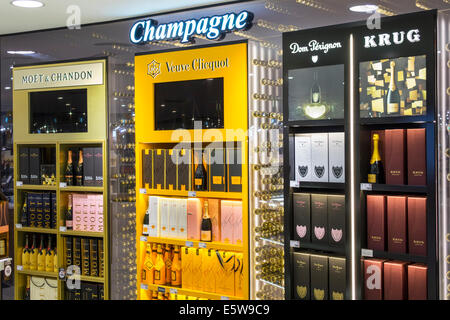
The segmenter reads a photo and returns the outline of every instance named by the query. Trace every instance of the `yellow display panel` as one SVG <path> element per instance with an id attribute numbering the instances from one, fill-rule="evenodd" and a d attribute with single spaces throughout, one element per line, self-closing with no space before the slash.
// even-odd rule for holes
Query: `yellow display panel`
<path id="1" fill-rule="evenodd" d="M 109 298 L 109 244 L 108 240 L 109 230 L 107 215 L 108 211 L 108 189 L 107 106 L 106 60 L 101 59 L 70 62 L 21 67 L 14 68 L 13 73 L 18 71 L 22 74 L 38 74 L 46 70 L 51 70 L 55 67 L 62 71 L 67 67 L 72 70 L 88 65 L 101 64 L 102 82 L 97 84 L 82 86 L 47 87 L 43 88 L 13 90 L 13 130 L 14 152 L 14 173 L 15 181 L 19 181 L 18 162 L 18 150 L 20 146 L 31 147 L 50 147 L 55 148 L 56 186 L 38 185 L 14 185 L 14 247 L 15 257 L 14 261 L 17 272 L 15 278 L 15 300 L 23 299 L 27 276 L 39 276 L 51 278 L 58 278 L 57 272 L 42 272 L 26 270 L 18 270 L 21 260 L 21 250 L 24 246 L 24 233 L 32 233 L 55 234 L 58 257 L 58 268 L 64 267 L 63 244 L 63 237 L 68 236 L 81 236 L 102 238 L 104 247 L 104 278 L 81 276 L 81 281 L 103 283 L 105 300 Z M 72 89 L 87 89 L 87 109 L 88 131 L 84 133 L 29 134 L 29 92 L 36 92 Z M 103 154 L 103 187 L 87 187 L 83 186 L 71 187 L 64 187 L 59 184 L 63 182 L 63 175 L 67 150 L 70 146 L 101 146 Z M 64 216 L 66 205 L 66 192 L 88 192 L 103 193 L 104 222 L 104 231 L 97 233 L 66 231 L 60 229 L 64 222 Z M 52 191 L 56 193 L 57 201 L 57 222 L 56 229 L 48 229 L 29 227 L 18 228 L 22 203 L 24 198 L 24 193 L 29 191 Z M 58 299 L 63 300 L 65 282 L 58 280 Z"/>
<path id="2" fill-rule="evenodd" d="M 244 261 L 242 295 L 238 297 L 224 294 L 213 294 L 196 290 L 190 290 L 178 288 L 180 294 L 189 294 L 202 298 L 219 299 L 223 296 L 233 299 L 249 299 L 248 204 L 248 145 L 247 130 L 248 126 L 247 65 L 247 42 L 208 46 L 199 48 L 176 50 L 139 55 L 135 57 L 135 126 L 136 148 L 136 201 L 137 279 L 138 299 L 149 299 L 147 287 L 141 285 L 141 269 L 147 242 L 174 244 L 184 246 L 186 241 L 177 239 L 163 238 L 152 238 L 142 237 L 144 215 L 147 208 L 149 195 L 157 196 L 185 198 L 190 195 L 189 191 L 150 189 L 142 189 L 142 151 L 148 148 L 152 149 L 172 147 L 179 142 L 202 142 L 204 146 L 213 141 L 224 142 L 230 142 L 239 144 L 242 151 L 241 159 L 242 167 L 242 192 L 197 192 L 195 196 L 199 198 L 209 198 L 237 200 L 242 200 L 242 213 L 243 243 L 239 245 L 231 245 L 218 242 L 206 243 L 207 248 L 224 251 L 229 250 L 241 253 Z M 155 130 L 154 83 L 205 79 L 209 78 L 223 78 L 224 118 L 224 129 L 183 130 L 181 134 L 175 130 Z M 150 285 L 149 290 L 158 289 L 168 292 L 171 287 Z M 196 249 L 202 244 L 198 241 L 194 241 L 193 245 Z M 214 69 L 205 67 L 215 65 Z"/>

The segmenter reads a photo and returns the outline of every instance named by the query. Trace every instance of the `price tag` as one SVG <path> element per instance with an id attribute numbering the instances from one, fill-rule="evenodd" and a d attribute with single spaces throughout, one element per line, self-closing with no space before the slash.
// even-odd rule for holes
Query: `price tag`
<path id="1" fill-rule="evenodd" d="M 140 194 L 147 194 L 147 190 L 144 188 L 140 188 Z"/>
<path id="2" fill-rule="evenodd" d="M 231 299 L 227 296 L 221 296 L 221 300 L 229 300 Z"/>
<path id="3" fill-rule="evenodd" d="M 21 229 L 23 227 L 22 224 L 16 224 L 16 228 L 19 229 Z"/>
<path id="4" fill-rule="evenodd" d="M 163 287 L 158 287 L 158 292 L 165 293 L 165 288 Z"/>
<path id="5" fill-rule="evenodd" d="M 23 182 L 21 181 L 16 181 L 16 186 L 18 187 L 23 186 Z"/>
<path id="6" fill-rule="evenodd" d="M 170 293 L 173 294 L 177 294 L 178 292 L 176 288 L 170 288 Z"/>
<path id="7" fill-rule="evenodd" d="M 200 248 L 207 248 L 207 244 L 202 242 L 200 242 L 198 246 Z"/>
<path id="8" fill-rule="evenodd" d="M 372 191 L 372 184 L 368 183 L 361 183 L 360 188 L 363 191 Z"/>
<path id="9" fill-rule="evenodd" d="M 188 197 L 196 197 L 196 191 L 189 191 L 188 193 Z"/>
<path id="10" fill-rule="evenodd" d="M 67 187 L 67 183 L 65 182 L 60 182 L 59 187 L 62 188 L 66 188 Z"/>
<path id="11" fill-rule="evenodd" d="M 300 242 L 295 240 L 291 240 L 290 243 L 290 247 L 293 248 L 300 248 Z"/>
<path id="12" fill-rule="evenodd" d="M 188 247 L 193 247 L 193 242 L 191 241 L 186 241 L 185 246 Z"/>
<path id="13" fill-rule="evenodd" d="M 61 231 L 59 232 L 66 232 L 67 231 L 67 227 L 63 226 L 60 226 L 59 230 Z"/>
<path id="14" fill-rule="evenodd" d="M 290 187 L 292 187 L 296 188 L 300 187 L 300 182 L 298 181 L 290 181 Z"/>
<path id="15" fill-rule="evenodd" d="M 141 286 L 141 289 L 146 290 L 148 290 L 148 285 L 146 284 L 141 284 L 140 288 Z"/>
<path id="16" fill-rule="evenodd" d="M 361 252 L 361 256 L 366 257 L 373 257 L 373 250 L 369 249 L 362 249 Z"/>
<path id="17" fill-rule="evenodd" d="M 19 271 L 23 271 L 24 270 L 22 265 L 17 265 L 17 270 Z"/>
<path id="18" fill-rule="evenodd" d="M 147 242 L 147 237 L 145 236 L 141 236 L 140 239 L 141 242 Z"/>

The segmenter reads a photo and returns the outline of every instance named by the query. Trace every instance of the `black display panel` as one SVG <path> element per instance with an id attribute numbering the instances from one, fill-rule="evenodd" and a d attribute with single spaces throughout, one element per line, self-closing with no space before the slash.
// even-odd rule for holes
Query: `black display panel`
<path id="1" fill-rule="evenodd" d="M 34 134 L 59 133 L 66 133 L 87 132 L 87 89 L 77 89 L 75 90 L 65 90 L 38 92 L 31 92 L 29 95 L 30 109 L 30 116 L 29 133 Z"/>
<path id="2" fill-rule="evenodd" d="M 321 66 L 311 68 L 293 69 L 288 71 L 289 113 L 289 120 L 307 120 L 330 119 L 344 119 L 344 64 L 339 65 Z"/>
<path id="3" fill-rule="evenodd" d="M 194 129 L 194 121 L 202 121 L 202 128 L 224 128 L 224 116 L 223 103 L 224 99 L 223 78 L 209 78 L 204 79 L 184 81 L 157 83 L 154 86 L 155 108 L 155 130 Z"/>

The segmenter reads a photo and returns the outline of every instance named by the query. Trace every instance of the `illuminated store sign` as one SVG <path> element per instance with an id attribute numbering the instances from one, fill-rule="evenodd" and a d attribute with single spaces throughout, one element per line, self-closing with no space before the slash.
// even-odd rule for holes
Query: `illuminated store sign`
<path id="1" fill-rule="evenodd" d="M 393 32 L 392 34 L 386 33 L 379 34 L 378 36 L 374 35 L 364 37 L 364 48 L 371 48 L 381 46 L 390 46 L 394 44 L 397 45 L 404 43 L 405 39 L 411 43 L 420 42 L 420 32 L 418 29 L 414 29 L 407 32 L 403 31 L 397 32 Z"/>
<path id="2" fill-rule="evenodd" d="M 243 11 L 237 14 L 235 13 L 227 13 L 222 15 L 218 15 L 210 17 L 203 17 L 199 19 L 192 19 L 181 21 L 172 22 L 164 24 L 159 24 L 153 19 L 140 20 L 134 23 L 130 31 L 130 41 L 135 44 L 139 44 L 164 40 L 180 40 L 181 43 L 191 42 L 196 35 L 203 36 L 211 40 L 220 40 L 224 38 L 225 34 L 233 31 L 246 30 L 252 26 L 253 14 L 247 11 Z"/>

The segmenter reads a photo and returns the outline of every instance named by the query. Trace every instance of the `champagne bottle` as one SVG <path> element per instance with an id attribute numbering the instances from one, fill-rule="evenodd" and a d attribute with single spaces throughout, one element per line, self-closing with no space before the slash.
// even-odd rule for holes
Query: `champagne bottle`
<path id="1" fill-rule="evenodd" d="M 53 258 L 53 266 L 54 272 L 57 272 L 58 270 L 58 263 L 57 250 L 56 245 L 55 243 Z"/>
<path id="2" fill-rule="evenodd" d="M 83 184 L 83 172 L 84 168 L 83 159 L 83 151 L 81 150 L 79 150 L 79 156 L 78 163 L 76 169 L 76 185 L 78 186 L 82 186 Z"/>
<path id="3" fill-rule="evenodd" d="M 172 264 L 171 269 L 171 285 L 174 286 L 181 286 L 181 269 L 180 252 L 180 248 L 179 246 L 175 246 Z"/>
<path id="4" fill-rule="evenodd" d="M 201 152 L 201 157 L 200 155 L 198 160 L 197 158 L 197 167 L 194 176 L 194 187 L 195 191 L 207 191 L 207 173 L 205 167 L 203 163 L 203 152 Z"/>
<path id="5" fill-rule="evenodd" d="M 30 254 L 30 270 L 37 270 L 38 260 L 38 250 L 36 247 L 36 234 L 33 234 L 32 247 L 31 245 Z"/>
<path id="6" fill-rule="evenodd" d="M 46 254 L 45 259 L 45 267 L 46 265 L 45 271 L 50 272 L 54 272 L 57 270 L 54 270 L 54 251 L 52 247 L 52 237 L 50 234 L 48 237 L 48 245 Z"/>
<path id="7" fill-rule="evenodd" d="M 311 103 L 316 104 L 320 103 L 321 101 L 321 89 L 318 83 L 318 74 L 316 71 L 314 74 L 314 80 L 313 84 L 311 88 Z"/>
<path id="8" fill-rule="evenodd" d="M 40 236 L 40 244 L 38 254 L 38 266 L 37 270 L 40 271 L 45 271 L 46 269 L 46 251 L 44 241 L 44 236 L 42 233 Z"/>
<path id="9" fill-rule="evenodd" d="M 161 285 L 165 285 L 165 279 L 166 281 L 165 272 L 165 266 L 164 259 L 162 253 L 162 246 L 159 244 L 157 248 L 157 256 L 154 268 L 154 284 Z"/>
<path id="10" fill-rule="evenodd" d="M 386 100 L 387 108 L 386 113 L 389 114 L 399 114 L 400 112 L 400 96 L 399 91 L 396 84 L 395 77 L 395 62 L 391 61 L 390 65 L 391 69 L 391 74 L 389 88 Z"/>
<path id="11" fill-rule="evenodd" d="M 212 224 L 210 216 L 209 218 L 208 205 L 208 200 L 204 200 L 204 214 L 202 218 L 201 229 L 201 236 L 200 240 L 205 242 L 209 242 L 212 241 Z"/>
<path id="12" fill-rule="evenodd" d="M 24 296 L 24 300 L 30 300 L 30 276 L 27 276 L 26 287 Z"/>
<path id="13" fill-rule="evenodd" d="M 373 150 L 372 157 L 370 161 L 368 180 L 369 183 L 384 183 L 384 173 L 383 166 L 379 152 L 379 135 L 377 134 L 373 134 Z"/>
<path id="14" fill-rule="evenodd" d="M 25 271 L 30 269 L 30 255 L 29 240 L 29 236 L 27 233 L 25 236 L 25 246 L 22 252 L 22 265 Z"/>
<path id="15" fill-rule="evenodd" d="M 143 234 L 144 236 L 148 236 L 149 235 L 150 227 L 149 219 L 150 209 L 150 203 L 149 201 L 149 205 L 146 211 L 144 216 L 143 227 Z"/>
<path id="16" fill-rule="evenodd" d="M 23 205 L 21 213 L 21 223 L 23 227 L 28 227 L 29 225 L 29 219 L 27 206 L 27 202 L 28 194 L 25 194 L 24 204 Z"/>
<path id="17" fill-rule="evenodd" d="M 73 228 L 73 219 L 72 200 L 72 194 L 69 194 L 68 197 L 68 205 L 66 210 L 65 219 L 65 225 L 67 230 L 72 230 Z"/>
<path id="18" fill-rule="evenodd" d="M 65 172 L 65 181 L 68 186 L 72 186 L 74 185 L 73 180 L 73 173 L 72 154 L 72 150 L 69 150 L 68 153 L 67 164 Z"/>
<path id="19" fill-rule="evenodd" d="M 141 279 L 142 283 L 147 284 L 153 284 L 153 278 L 154 266 L 151 249 L 151 244 L 147 242 L 146 247 L 146 253 L 144 259 L 143 265 L 141 271 Z"/>

